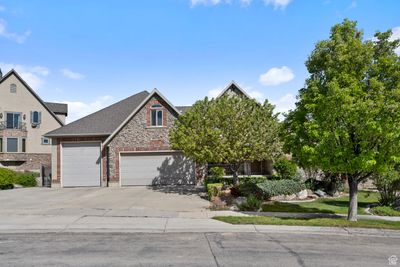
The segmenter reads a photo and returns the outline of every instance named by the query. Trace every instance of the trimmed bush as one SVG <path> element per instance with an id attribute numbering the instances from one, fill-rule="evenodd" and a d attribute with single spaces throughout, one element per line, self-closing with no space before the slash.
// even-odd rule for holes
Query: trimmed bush
<path id="1" fill-rule="evenodd" d="M 207 184 L 207 191 L 209 200 L 216 196 L 219 196 L 222 190 L 223 184 L 221 183 L 209 183 L 211 184 Z"/>
<path id="2" fill-rule="evenodd" d="M 306 188 L 303 182 L 294 180 L 285 179 L 283 180 L 268 180 L 262 183 L 257 183 L 257 188 L 265 199 L 268 199 L 275 196 L 284 195 L 291 195 L 297 193 Z"/>
<path id="3" fill-rule="evenodd" d="M 37 184 L 36 178 L 36 173 L 32 173 L 26 172 L 28 173 L 17 173 L 17 174 L 14 180 L 14 184 L 18 184 L 24 187 L 35 187 Z"/>
<path id="4" fill-rule="evenodd" d="M 293 162 L 285 158 L 280 158 L 275 161 L 273 165 L 274 168 L 277 173 L 277 176 L 281 179 L 295 179 L 297 170 L 297 165 Z"/>
<path id="5" fill-rule="evenodd" d="M 379 201 L 382 206 L 393 206 L 399 199 L 400 201 L 400 196 L 398 192 L 400 191 L 400 176 L 398 172 L 394 170 L 381 175 L 376 175 L 378 176 L 374 177 L 374 182 L 379 192 L 380 196 Z"/>
<path id="6" fill-rule="evenodd" d="M 0 189 L 10 189 L 14 188 L 14 184 L 16 184 L 20 185 L 24 187 L 33 187 L 37 185 L 36 179 L 35 178 L 39 176 L 38 173 L 32 172 L 19 173 L 9 169 L 4 168 L 0 168 Z"/>
<path id="7" fill-rule="evenodd" d="M 222 178 L 225 174 L 225 169 L 222 167 L 211 167 L 209 171 L 211 176 L 215 178 Z"/>
<path id="8" fill-rule="evenodd" d="M 233 185 L 233 178 L 231 177 L 208 177 L 204 179 L 204 184 L 207 189 L 207 187 L 208 184 L 217 183 L 221 183 L 224 185 L 229 185 L 227 186 Z M 263 182 L 268 179 L 267 177 L 263 176 L 251 177 L 253 176 L 246 176 L 244 177 L 239 177 L 240 184 L 249 183 L 259 183 Z"/>
<path id="9" fill-rule="evenodd" d="M 246 201 L 239 206 L 239 209 L 245 211 L 258 211 L 260 208 L 262 204 L 262 200 L 259 199 L 256 195 L 250 194 L 246 199 Z"/>
<path id="10" fill-rule="evenodd" d="M 15 186 L 13 186 L 15 178 L 16 178 L 16 173 L 13 171 L 8 169 L 2 168 L 0 168 L 0 190 L 9 189 L 11 189 Z"/>

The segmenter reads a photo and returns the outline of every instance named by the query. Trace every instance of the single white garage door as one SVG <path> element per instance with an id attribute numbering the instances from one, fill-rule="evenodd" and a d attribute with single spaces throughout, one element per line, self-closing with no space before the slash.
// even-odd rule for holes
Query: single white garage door
<path id="1" fill-rule="evenodd" d="M 195 164 L 190 160 L 184 157 L 182 153 L 167 153 L 121 153 L 120 171 L 121 185 L 123 186 L 140 185 L 161 185 L 184 184 L 194 184 L 195 180 Z"/>
<path id="2" fill-rule="evenodd" d="M 62 146 L 62 157 L 61 155 L 62 163 L 61 170 L 62 174 L 61 178 L 63 187 L 93 186 L 100 186 L 100 168 L 101 164 L 100 149 L 100 142 L 84 142 L 82 143 L 63 143 Z"/>

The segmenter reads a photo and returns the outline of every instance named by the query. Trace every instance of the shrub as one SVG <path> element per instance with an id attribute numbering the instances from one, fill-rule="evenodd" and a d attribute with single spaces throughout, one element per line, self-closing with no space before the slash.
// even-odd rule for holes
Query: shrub
<path id="1" fill-rule="evenodd" d="M 265 182 L 257 184 L 257 188 L 265 199 L 268 199 L 275 196 L 282 195 L 289 195 L 297 193 L 305 189 L 305 186 L 303 182 L 294 180 L 284 179 L 286 180 L 266 180 Z"/>
<path id="2" fill-rule="evenodd" d="M 211 167 L 209 171 L 212 177 L 217 178 L 222 178 L 225 174 L 225 169 L 222 167 Z"/>
<path id="3" fill-rule="evenodd" d="M 31 173 L 27 172 L 29 173 L 17 173 L 17 174 L 14 180 L 14 184 L 18 184 L 24 187 L 35 187 L 37 184 L 36 178 L 36 173 Z"/>
<path id="4" fill-rule="evenodd" d="M 16 175 L 17 174 L 13 171 L 8 169 L 2 168 L 0 168 L 0 190 L 8 189 L 12 189 Z"/>
<path id="5" fill-rule="evenodd" d="M 284 158 L 281 158 L 276 160 L 273 166 L 277 173 L 277 176 L 281 179 L 294 179 L 296 176 L 297 169 L 297 165 L 293 162 L 289 160 Z"/>
<path id="6" fill-rule="evenodd" d="M 246 199 L 246 201 L 242 203 L 239 207 L 240 210 L 247 211 L 258 211 L 260 208 L 262 204 L 262 200 L 259 199 L 256 195 L 250 194 Z"/>
<path id="7" fill-rule="evenodd" d="M 379 201 L 382 206 L 393 206 L 400 198 L 398 191 L 400 191 L 400 177 L 398 172 L 394 170 L 388 172 L 384 174 L 378 175 L 374 177 L 374 182 L 379 192 L 380 196 Z"/>
<path id="8" fill-rule="evenodd" d="M 223 184 L 221 183 L 211 183 L 207 185 L 207 191 L 209 200 L 216 196 L 219 196 L 222 190 Z"/>

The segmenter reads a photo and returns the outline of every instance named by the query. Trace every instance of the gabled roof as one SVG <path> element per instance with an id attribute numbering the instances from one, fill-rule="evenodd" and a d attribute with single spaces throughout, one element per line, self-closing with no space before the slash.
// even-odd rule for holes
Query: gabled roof
<path id="1" fill-rule="evenodd" d="M 165 102 L 179 115 L 182 113 L 166 98 L 156 89 L 155 89 L 149 94 L 148 94 L 146 98 L 138 105 L 136 107 L 132 112 L 113 132 L 105 141 L 102 146 L 106 146 L 114 137 L 140 110 L 153 96 L 157 95 Z"/>
<path id="2" fill-rule="evenodd" d="M 55 114 L 46 104 L 34 91 L 20 76 L 14 69 L 11 69 L 9 72 L 0 79 L 0 83 L 4 82 L 6 79 L 12 75 L 14 75 L 27 89 L 43 106 L 54 118 L 61 126 L 64 125 L 63 123 Z"/>
<path id="3" fill-rule="evenodd" d="M 45 102 L 46 106 L 48 106 L 51 111 L 52 111 L 56 114 L 61 114 L 67 116 L 68 114 L 68 105 L 63 103 L 57 103 L 49 102 Z"/>
<path id="4" fill-rule="evenodd" d="M 146 91 L 142 91 L 103 109 L 89 115 L 46 134 L 47 137 L 68 136 L 107 136 L 113 133 L 126 119 L 150 94 Z"/>
<path id="5" fill-rule="evenodd" d="M 247 94 L 236 82 L 232 80 L 221 92 L 217 97 L 218 98 L 225 94 L 227 91 L 232 90 L 237 91 L 243 95 L 249 98 L 251 98 L 250 95 Z"/>

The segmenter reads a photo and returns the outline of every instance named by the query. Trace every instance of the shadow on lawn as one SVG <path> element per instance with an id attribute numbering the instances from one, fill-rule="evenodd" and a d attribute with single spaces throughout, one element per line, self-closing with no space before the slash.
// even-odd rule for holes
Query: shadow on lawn
<path id="1" fill-rule="evenodd" d="M 263 212 L 286 212 L 307 213 L 325 213 L 334 214 L 334 211 L 330 210 L 316 208 L 314 207 L 306 207 L 293 203 L 278 202 L 274 202 L 272 203 L 264 204 L 262 208 Z"/>

